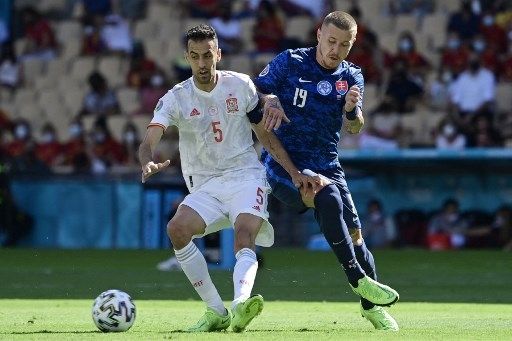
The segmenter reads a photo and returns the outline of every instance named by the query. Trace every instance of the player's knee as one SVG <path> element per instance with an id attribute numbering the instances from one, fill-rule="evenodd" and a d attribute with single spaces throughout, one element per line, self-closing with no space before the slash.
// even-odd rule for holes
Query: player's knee
<path id="1" fill-rule="evenodd" d="M 318 193 L 327 186 L 331 184 L 327 179 L 321 178 L 322 181 L 318 184 L 317 190 L 315 194 L 315 191 L 314 193 L 312 187 L 305 188 L 301 188 L 300 191 L 301 197 L 303 202 L 306 207 L 313 208 L 315 207 L 315 198 Z"/>
<path id="2" fill-rule="evenodd" d="M 323 209 L 342 212 L 343 210 L 343 206 L 340 193 L 337 187 L 333 184 L 328 184 L 321 189 L 323 190 L 319 190 L 314 198 L 314 204 L 317 209 L 321 207 Z"/>
<path id="3" fill-rule="evenodd" d="M 192 237 L 189 230 L 183 220 L 173 218 L 168 222 L 167 227 L 167 233 L 172 243 L 174 248 L 178 250 L 186 246 L 190 241 Z"/>

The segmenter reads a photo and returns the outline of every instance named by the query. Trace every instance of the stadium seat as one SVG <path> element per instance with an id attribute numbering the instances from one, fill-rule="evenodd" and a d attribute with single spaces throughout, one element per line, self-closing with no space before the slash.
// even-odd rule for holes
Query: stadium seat
<path id="1" fill-rule="evenodd" d="M 14 96 L 14 104 L 19 107 L 30 103 L 34 103 L 36 99 L 37 93 L 32 87 L 25 87 L 17 90 Z"/>
<path id="2" fill-rule="evenodd" d="M 311 30 L 313 27 L 314 23 L 311 18 L 312 17 L 306 16 L 297 16 L 295 17 L 287 18 L 285 26 L 286 26 L 286 38 L 296 38 L 303 42 L 307 41 Z"/>
<path id="3" fill-rule="evenodd" d="M 23 61 L 22 67 L 23 73 L 23 79 L 25 83 L 25 86 L 30 86 L 34 85 L 36 78 L 40 77 L 43 73 L 45 62 L 41 60 L 37 59 L 29 59 Z"/>
<path id="4" fill-rule="evenodd" d="M 25 48 L 27 44 L 27 39 L 25 38 L 22 38 L 15 40 L 14 46 L 16 55 L 19 56 L 23 55 Z"/>
<path id="5" fill-rule="evenodd" d="M 205 23 L 205 19 L 186 18 L 184 22 L 183 28 L 183 32 L 185 32 L 191 28 L 198 25 L 203 24 Z"/>
<path id="6" fill-rule="evenodd" d="M 171 13 L 177 11 L 173 11 L 169 3 L 163 2 L 153 1 L 149 1 L 147 6 L 147 18 L 153 21 L 171 21 Z"/>
<path id="7" fill-rule="evenodd" d="M 428 37 L 430 41 L 432 51 L 439 48 L 445 43 L 446 37 L 446 32 L 447 18 L 445 13 L 437 12 L 439 13 L 432 14 L 425 17 L 422 24 L 422 28 L 421 32 Z"/>
<path id="8" fill-rule="evenodd" d="M 181 43 L 181 35 L 176 33 L 181 32 L 181 21 L 179 20 L 166 20 L 159 23 L 158 35 L 157 38 L 162 41 L 177 40 Z"/>
<path id="9" fill-rule="evenodd" d="M 130 119 L 131 123 L 132 121 L 136 127 L 139 134 L 139 137 L 143 137 L 146 131 L 147 127 L 151 120 L 151 116 L 147 115 L 135 115 L 137 116 L 132 116 Z"/>
<path id="10" fill-rule="evenodd" d="M 82 25 L 78 21 L 70 20 L 68 21 L 63 21 L 56 24 L 55 27 L 56 36 L 59 43 L 66 44 L 70 41 L 82 41 L 83 32 Z"/>
<path id="11" fill-rule="evenodd" d="M 253 18 L 247 18 L 240 21 L 241 28 L 242 32 L 242 37 L 244 45 L 244 51 L 246 52 L 250 52 L 254 51 L 255 47 L 253 40 L 253 31 L 255 23 L 255 19 Z"/>
<path id="12" fill-rule="evenodd" d="M 496 106 L 498 111 L 501 112 L 510 112 L 512 108 L 512 83 L 505 83 L 501 82 L 503 83 L 498 83 L 496 89 Z"/>
<path id="13" fill-rule="evenodd" d="M 254 65 L 248 57 L 247 55 L 243 54 L 240 54 L 236 55 L 231 55 L 224 58 L 226 63 L 225 65 L 226 69 L 247 74 L 250 75 L 253 73 L 253 67 Z"/>
<path id="14" fill-rule="evenodd" d="M 381 98 L 378 87 L 376 85 L 372 84 L 366 84 L 364 88 L 363 99 L 363 108 L 366 113 L 367 113 L 374 109 L 379 105 Z"/>
<path id="15" fill-rule="evenodd" d="M 45 75 L 50 78 L 56 80 L 67 74 L 68 69 L 68 65 L 67 61 L 63 58 L 57 58 L 59 59 L 54 59 L 48 62 L 47 61 Z"/>
<path id="16" fill-rule="evenodd" d="M 99 59 L 98 65 L 98 69 L 106 78 L 110 87 L 116 87 L 125 83 L 125 73 L 121 72 L 121 58 L 117 56 L 106 56 Z"/>
<path id="17" fill-rule="evenodd" d="M 136 22 L 134 32 L 134 38 L 143 41 L 147 39 L 151 39 L 158 35 L 158 22 L 147 20 L 143 20 Z"/>
<path id="18" fill-rule="evenodd" d="M 121 108 L 123 114 L 131 114 L 140 107 L 139 94 L 137 90 L 130 88 L 120 88 L 117 93 Z"/>
<path id="19" fill-rule="evenodd" d="M 71 88 L 66 90 L 63 99 L 64 103 L 66 106 L 69 113 L 73 116 L 77 115 L 82 107 L 83 100 L 86 94 L 86 90 L 79 88 Z"/>
<path id="20" fill-rule="evenodd" d="M 32 124 L 33 131 L 39 129 L 42 124 L 42 111 L 39 106 L 32 102 L 30 103 L 26 103 L 21 106 L 16 106 L 16 113 L 14 117 L 19 118 L 23 118 L 27 120 Z"/>
<path id="21" fill-rule="evenodd" d="M 418 25 L 418 19 L 416 16 L 412 15 L 399 15 L 395 17 L 395 30 L 397 34 L 404 31 L 414 32 L 417 31 Z"/>
<path id="22" fill-rule="evenodd" d="M 81 52 L 81 46 L 82 42 L 79 40 L 68 40 L 64 46 L 62 47 L 61 58 L 67 61 L 70 60 L 79 56 Z"/>
<path id="23" fill-rule="evenodd" d="M 122 115 L 116 115 L 114 116 L 110 116 L 108 119 L 108 126 L 113 136 L 116 140 L 121 141 L 122 139 L 122 134 L 125 126 L 128 119 L 126 116 Z"/>
<path id="24" fill-rule="evenodd" d="M 95 58 L 91 57 L 81 57 L 73 61 L 71 68 L 70 76 L 75 79 L 80 80 L 86 80 L 92 72 L 96 67 L 96 62 Z"/>

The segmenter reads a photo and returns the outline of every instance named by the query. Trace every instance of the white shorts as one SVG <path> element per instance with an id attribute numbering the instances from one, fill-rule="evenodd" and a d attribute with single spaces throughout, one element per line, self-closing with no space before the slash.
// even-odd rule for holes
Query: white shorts
<path id="1" fill-rule="evenodd" d="M 194 192 L 186 196 L 180 205 L 185 205 L 191 208 L 201 216 L 206 225 L 205 233 L 201 235 L 195 235 L 194 239 L 202 236 L 213 233 L 226 228 L 233 228 L 235 221 L 239 214 L 244 213 L 248 213 L 260 217 L 264 220 L 255 241 L 256 245 L 268 247 L 274 244 L 274 231 L 272 226 L 268 220 L 269 215 L 267 209 L 270 187 L 265 178 L 243 180 L 225 176 L 210 179 Z"/>

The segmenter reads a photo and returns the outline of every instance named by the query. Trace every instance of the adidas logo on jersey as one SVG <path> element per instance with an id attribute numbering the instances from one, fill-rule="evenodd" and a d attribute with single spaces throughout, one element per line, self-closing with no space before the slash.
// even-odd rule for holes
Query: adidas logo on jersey
<path id="1" fill-rule="evenodd" d="M 189 116 L 192 117 L 192 116 L 196 116 L 200 115 L 200 113 L 195 107 L 190 114 Z"/>
<path id="2" fill-rule="evenodd" d="M 254 207 L 253 205 L 253 209 L 257 210 L 259 213 L 261 211 L 260 206 L 255 205 Z"/>

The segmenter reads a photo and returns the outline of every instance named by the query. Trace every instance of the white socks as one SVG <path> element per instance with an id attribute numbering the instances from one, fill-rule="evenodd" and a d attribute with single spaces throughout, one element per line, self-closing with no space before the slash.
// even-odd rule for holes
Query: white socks
<path id="1" fill-rule="evenodd" d="M 254 283 L 258 267 L 258 264 L 255 252 L 248 248 L 243 248 L 237 252 L 235 256 L 237 260 L 233 272 L 234 294 L 234 299 L 232 305 L 233 308 L 239 303 L 243 302 L 250 297 Z"/>
<path id="2" fill-rule="evenodd" d="M 187 277 L 196 291 L 204 302 L 211 308 L 222 315 L 226 315 L 226 310 L 219 294 L 209 275 L 207 264 L 204 257 L 195 244 L 191 241 L 187 246 L 180 250 L 175 250 L 176 257 Z"/>

